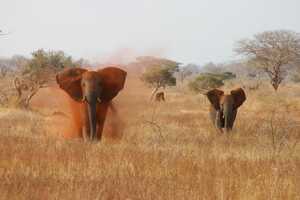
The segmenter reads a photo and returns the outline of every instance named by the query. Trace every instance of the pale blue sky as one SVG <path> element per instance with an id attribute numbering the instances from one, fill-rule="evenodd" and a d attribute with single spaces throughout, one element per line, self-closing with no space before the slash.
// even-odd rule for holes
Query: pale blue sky
<path id="1" fill-rule="evenodd" d="M 10 56 L 14 54 L 28 55 L 33 51 L 40 48 L 59 50 L 63 50 L 76 58 L 84 57 L 96 60 L 123 59 L 127 56 L 132 57 L 136 55 L 148 54 L 162 56 L 182 62 L 204 63 L 210 61 L 221 62 L 235 59 L 233 48 L 234 43 L 238 40 L 266 30 L 283 29 L 288 29 L 300 32 L 300 0 L 126 0 L 5 0 L 1 0 L 0 15 L 0 29 L 13 33 L 0 39 L 0 56 Z"/>

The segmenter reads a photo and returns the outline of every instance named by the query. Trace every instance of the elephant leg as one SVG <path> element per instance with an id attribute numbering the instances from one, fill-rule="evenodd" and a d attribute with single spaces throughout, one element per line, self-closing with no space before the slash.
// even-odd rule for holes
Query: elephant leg
<path id="1" fill-rule="evenodd" d="M 222 122 L 219 120 L 221 120 L 220 111 L 215 110 L 214 107 L 211 106 L 210 109 L 210 118 L 214 126 L 218 132 L 223 133 L 222 126 Z"/>
<path id="2" fill-rule="evenodd" d="M 222 112 L 221 111 L 217 111 L 215 117 L 215 125 L 216 127 L 221 129 L 222 128 L 224 127 Z"/>
<path id="3" fill-rule="evenodd" d="M 215 123 L 215 127 L 221 132 L 219 133 L 223 133 L 223 129 L 222 128 L 224 127 L 222 121 L 222 116 L 220 111 L 217 111 L 216 114 L 215 122 L 213 123 Z"/>
<path id="4" fill-rule="evenodd" d="M 101 140 L 102 136 L 102 134 L 103 130 L 106 117 L 108 108 L 110 104 L 110 102 L 103 102 L 99 104 L 97 108 L 97 140 Z"/>
<path id="5" fill-rule="evenodd" d="M 210 107 L 209 114 L 211 121 L 215 127 L 215 123 L 217 111 L 212 107 Z"/>

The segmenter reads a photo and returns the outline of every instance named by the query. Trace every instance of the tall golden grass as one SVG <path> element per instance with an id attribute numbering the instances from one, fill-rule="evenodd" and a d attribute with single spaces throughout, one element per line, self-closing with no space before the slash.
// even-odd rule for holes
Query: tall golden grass
<path id="1" fill-rule="evenodd" d="M 38 108 L 38 112 L 32 112 L 15 109 L 0 109 L 0 199 L 263 199 L 300 199 L 300 144 L 298 145 L 300 138 L 300 87 L 289 84 L 281 88 L 277 94 L 271 88 L 265 86 L 256 91 L 247 92 L 247 100 L 239 111 L 234 130 L 230 135 L 220 135 L 215 131 L 208 118 L 208 103 L 204 96 L 191 94 L 181 87 L 167 90 L 165 103 L 149 102 L 150 89 L 145 88 L 137 79 L 129 77 L 125 90 L 115 100 L 124 129 L 118 131 L 123 137 L 117 140 L 110 136 L 110 126 L 115 126 L 114 121 L 110 116 L 107 122 L 103 141 L 99 143 L 85 143 L 79 139 L 67 140 L 59 137 L 59 133 L 67 123 L 61 123 L 68 120 L 68 113 L 64 116 L 56 115 L 57 111 L 43 113 L 44 104 Z"/>

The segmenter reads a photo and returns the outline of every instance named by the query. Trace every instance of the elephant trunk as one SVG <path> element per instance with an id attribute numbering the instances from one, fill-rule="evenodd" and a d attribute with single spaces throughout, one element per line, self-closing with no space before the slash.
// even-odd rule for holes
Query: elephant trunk
<path id="1" fill-rule="evenodd" d="M 224 118 L 224 124 L 225 132 L 229 132 L 230 131 L 232 126 L 231 127 L 232 122 L 233 118 L 232 120 L 233 113 L 233 109 L 232 105 L 228 104 L 225 104 L 223 110 L 224 108 L 223 112 Z"/>
<path id="2" fill-rule="evenodd" d="M 220 129 L 222 128 L 222 113 L 219 109 L 217 112 L 216 110 L 216 115 L 215 122 L 214 122 L 216 127 Z"/>
<path id="3" fill-rule="evenodd" d="M 96 131 L 97 125 L 96 109 L 97 103 L 97 98 L 92 96 L 95 96 L 93 95 L 89 95 L 91 96 L 87 96 L 87 105 L 88 113 L 89 131 L 89 135 L 91 140 L 93 140 L 97 139 Z"/>

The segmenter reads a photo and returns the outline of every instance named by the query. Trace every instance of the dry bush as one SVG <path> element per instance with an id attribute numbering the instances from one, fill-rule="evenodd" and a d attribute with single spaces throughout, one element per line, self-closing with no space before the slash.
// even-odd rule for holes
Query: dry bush
<path id="1" fill-rule="evenodd" d="M 272 88 L 261 88 L 248 95 L 248 99 L 239 111 L 238 116 L 233 133 L 229 135 L 218 135 L 208 118 L 208 103 L 204 97 L 181 92 L 174 87 L 168 91 L 168 101 L 164 104 L 158 104 L 148 101 L 149 90 L 138 81 L 129 77 L 126 88 L 115 101 L 116 106 L 124 124 L 123 137 L 120 141 L 112 144 L 107 135 L 101 143 L 93 144 L 85 143 L 80 140 L 66 140 L 51 136 L 49 132 L 47 122 L 49 118 L 26 111 L 12 110 L 1 110 L 0 122 L 0 144 L 1 148 L 0 157 L 0 199 L 265 199 L 299 199 L 300 178 L 299 139 L 299 121 L 300 97 L 294 94 L 300 89 L 297 85 L 289 88 L 281 88 L 278 93 L 272 92 Z M 55 124 L 60 127 L 66 124 Z"/>
<path id="2" fill-rule="evenodd" d="M 30 102 L 32 98 L 39 90 L 40 89 L 46 87 L 46 81 L 42 79 L 38 79 L 23 75 L 19 73 L 16 72 L 5 77 L 0 81 L 0 87 L 1 91 L 0 96 L 0 105 L 3 107 L 15 107 L 28 109 L 29 107 Z M 49 72 L 47 76 L 51 76 Z"/>
<path id="3" fill-rule="evenodd" d="M 10 76 L 5 76 L 7 77 L 3 77 L 0 82 L 0 91 L 1 89 L 0 96 L 0 106 L 3 107 L 10 107 L 16 105 L 17 97 L 17 93 L 13 86 L 13 78 Z"/>

